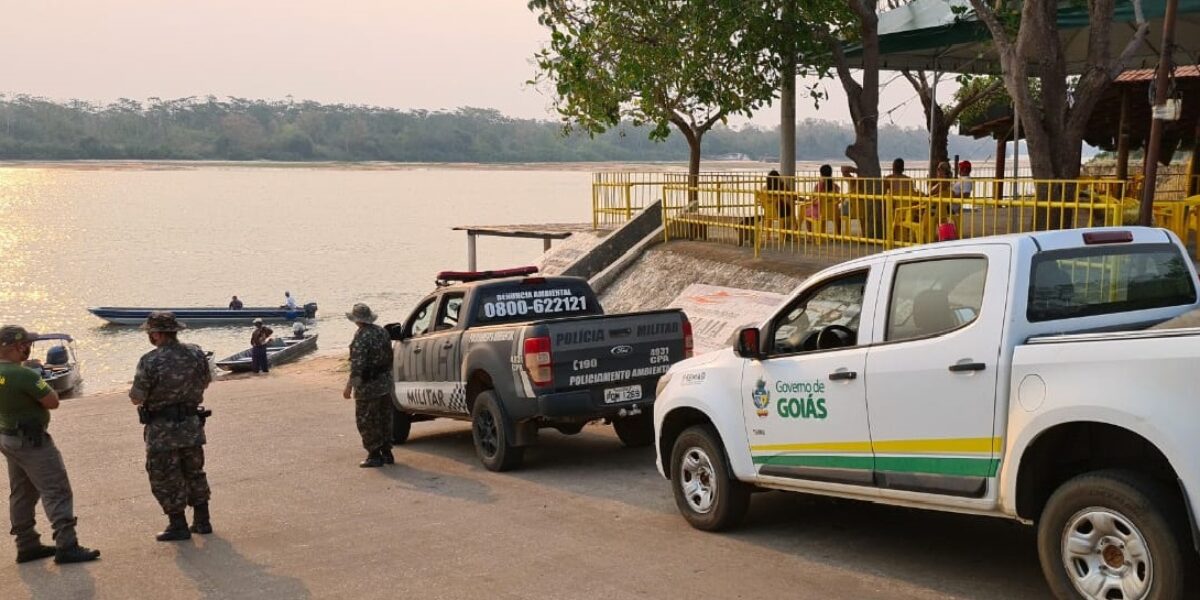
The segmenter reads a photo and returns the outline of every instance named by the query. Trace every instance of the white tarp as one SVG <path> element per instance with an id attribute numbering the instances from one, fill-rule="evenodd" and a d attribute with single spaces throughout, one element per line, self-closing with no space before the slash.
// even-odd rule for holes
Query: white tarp
<path id="1" fill-rule="evenodd" d="M 782 303 L 787 296 L 775 293 L 701 284 L 690 284 L 669 304 L 669 308 L 680 308 L 684 310 L 692 326 L 696 354 L 729 347 L 737 330 L 742 327 L 762 325 Z"/>

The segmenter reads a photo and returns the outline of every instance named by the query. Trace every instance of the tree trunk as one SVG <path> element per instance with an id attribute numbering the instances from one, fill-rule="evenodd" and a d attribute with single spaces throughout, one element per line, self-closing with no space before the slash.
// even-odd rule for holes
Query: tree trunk
<path id="1" fill-rule="evenodd" d="M 948 144 L 948 139 L 951 122 L 950 123 L 941 107 L 935 107 L 935 112 L 932 122 L 931 139 L 932 159 L 929 166 L 929 177 L 935 177 L 937 164 L 944 162 L 949 163 Z"/>
<path id="2" fill-rule="evenodd" d="M 781 93 L 780 116 L 780 174 L 786 178 L 794 177 L 796 173 L 796 140 L 795 136 L 796 112 L 795 60 L 785 62 L 784 70 L 785 74 Z"/>

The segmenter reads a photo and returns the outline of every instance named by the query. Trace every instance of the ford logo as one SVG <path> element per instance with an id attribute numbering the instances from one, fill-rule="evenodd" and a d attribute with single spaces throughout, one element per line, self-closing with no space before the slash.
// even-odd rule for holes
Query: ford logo
<path id="1" fill-rule="evenodd" d="M 633 351 L 633 347 L 629 345 L 614 346 L 610 351 L 612 355 L 617 356 L 625 356 L 631 354 Z"/>

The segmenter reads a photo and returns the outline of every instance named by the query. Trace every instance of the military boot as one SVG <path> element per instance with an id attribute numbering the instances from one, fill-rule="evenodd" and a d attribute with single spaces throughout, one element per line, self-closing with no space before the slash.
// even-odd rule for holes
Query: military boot
<path id="1" fill-rule="evenodd" d="M 362 468 L 377 468 L 383 465 L 383 459 L 379 451 L 372 451 L 367 456 L 359 465 Z"/>
<path id="2" fill-rule="evenodd" d="M 50 546 L 39 544 L 39 545 L 19 550 L 16 557 L 16 563 L 23 563 L 53 556 L 56 554 L 56 547 Z"/>
<path id="3" fill-rule="evenodd" d="M 100 556 L 100 551 L 81 546 L 77 542 L 75 545 L 65 548 L 58 548 L 55 554 L 54 562 L 60 564 L 84 562 L 95 560 Z"/>
<path id="4" fill-rule="evenodd" d="M 391 448 L 385 448 L 380 451 L 380 456 L 384 465 L 391 465 L 395 463 L 395 459 Z"/>
<path id="5" fill-rule="evenodd" d="M 194 508 L 193 522 L 189 530 L 193 533 L 202 534 L 209 534 L 213 531 L 210 521 L 210 517 L 208 503 L 196 505 Z"/>
<path id="6" fill-rule="evenodd" d="M 177 541 L 190 539 L 191 536 L 185 514 L 181 512 L 179 513 L 172 513 L 168 515 L 169 519 L 169 523 L 167 528 L 156 536 L 156 541 Z"/>

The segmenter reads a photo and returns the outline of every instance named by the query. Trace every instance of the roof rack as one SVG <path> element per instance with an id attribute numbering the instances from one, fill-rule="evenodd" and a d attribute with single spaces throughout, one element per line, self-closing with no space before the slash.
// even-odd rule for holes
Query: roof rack
<path id="1" fill-rule="evenodd" d="M 454 282 L 460 282 L 464 283 L 492 279 L 532 275 L 539 271 L 535 265 L 515 268 L 483 271 L 443 271 L 438 273 L 435 278 L 436 285 L 440 287 L 449 285 Z"/>

